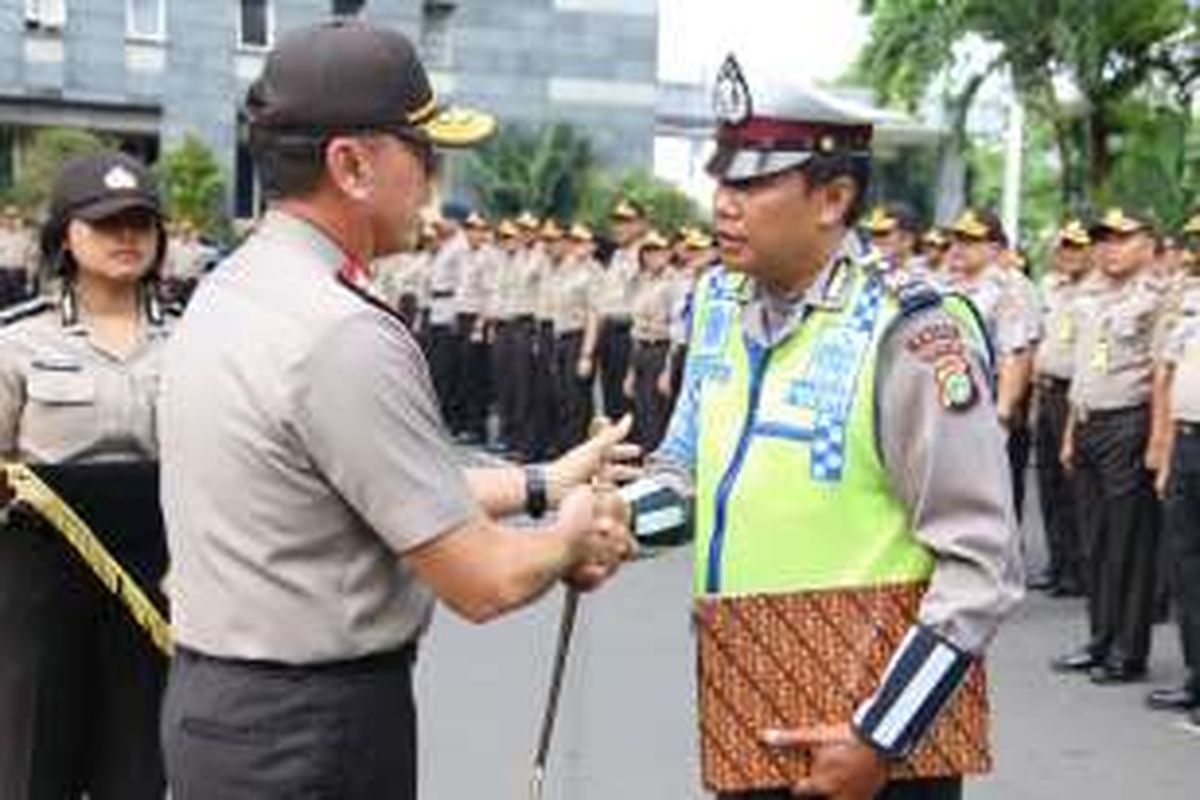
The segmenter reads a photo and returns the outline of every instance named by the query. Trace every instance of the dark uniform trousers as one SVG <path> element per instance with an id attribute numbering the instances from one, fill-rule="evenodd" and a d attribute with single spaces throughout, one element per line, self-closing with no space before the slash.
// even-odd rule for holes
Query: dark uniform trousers
<path id="1" fill-rule="evenodd" d="M 943 778 L 941 779 L 926 779 L 892 782 L 877 796 L 875 800 L 959 800 L 962 796 L 962 780 L 958 778 Z M 718 794 L 718 800 L 791 800 L 795 797 L 790 790 L 769 790 L 738 793 Z"/>
<path id="2" fill-rule="evenodd" d="M 166 673 L 166 660 L 78 558 L 48 525 L 28 513 L 12 510 L 9 523 L 0 529 L 0 799 L 26 800 L 162 800 L 165 785 L 157 730 L 161 697 Z M 161 572 L 152 580 L 138 574 L 147 592 L 156 585 Z M 142 571 L 126 560 L 125 566 L 136 574 Z"/>
<path id="3" fill-rule="evenodd" d="M 1195 691 L 1200 691 L 1200 425 L 1185 422 L 1178 427 L 1172 460 L 1171 478 L 1165 506 L 1167 550 L 1170 566 L 1170 584 L 1178 609 L 1178 618 L 1188 685 Z"/>
<path id="4" fill-rule="evenodd" d="M 405 293 L 400 296 L 397 302 L 397 312 L 411 332 L 415 332 L 419 319 L 420 309 L 417 295 L 410 293 Z"/>
<path id="5" fill-rule="evenodd" d="M 1157 510 L 1150 473 L 1145 469 L 1144 458 L 1149 432 L 1149 408 L 1143 406 L 1107 411 L 1092 411 L 1076 430 L 1074 485 L 1089 584 L 1089 620 L 1092 634 L 1089 648 L 1093 655 L 1115 665 L 1143 669 L 1149 652 L 1154 603 L 1157 550 Z"/>
<path id="6" fill-rule="evenodd" d="M 548 320 L 538 320 L 535 339 L 530 392 L 531 401 L 528 420 L 530 448 L 528 454 L 532 460 L 539 461 L 556 455 L 560 411 L 558 392 L 558 367 L 556 353 L 556 344 L 553 323 Z"/>
<path id="7" fill-rule="evenodd" d="M 431 324 L 428 329 L 428 358 L 431 376 L 445 423 L 452 433 L 458 434 L 462 429 L 461 394 L 458 387 L 461 371 L 461 342 L 456 325 L 442 324 Z"/>
<path id="8" fill-rule="evenodd" d="M 557 365 L 559 408 L 559 420 L 557 440 L 557 451 L 563 452 L 580 443 L 587 436 L 588 426 L 593 414 L 592 377 L 580 378 L 577 369 L 583 345 L 584 332 L 579 331 L 561 334 L 557 337 L 555 350 Z"/>
<path id="9" fill-rule="evenodd" d="M 1073 495 L 1069 481 L 1061 464 L 1060 455 L 1069 408 L 1068 394 L 1070 382 L 1062 379 L 1040 378 L 1038 384 L 1038 412 L 1035 424 L 1035 444 L 1040 502 L 1046 536 L 1049 559 L 1048 577 L 1051 585 L 1076 592 L 1083 588 L 1078 526 Z"/>
<path id="10" fill-rule="evenodd" d="M 297 797 L 318 800 L 411 800 L 416 797 L 416 719 L 411 677 L 415 648 L 411 647 L 345 662 L 306 666 L 214 659 L 179 648 L 172 662 L 162 721 L 162 736 L 172 800 L 290 800 Z"/>
<path id="11" fill-rule="evenodd" d="M 481 442 L 485 439 L 487 415 L 491 402 L 491 392 L 489 347 L 484 338 L 475 339 L 475 331 L 479 318 L 477 314 L 459 314 L 457 318 L 457 332 L 460 345 L 459 373 L 454 388 L 457 393 L 455 404 L 460 413 L 460 429 L 473 436 Z"/>
<path id="12" fill-rule="evenodd" d="M 668 423 L 671 407 L 671 399 L 659 392 L 658 381 L 666 365 L 669 344 L 666 340 L 654 342 L 635 341 L 632 359 L 632 366 L 634 373 L 634 423 L 631 440 L 648 453 L 656 449 L 664 434 Z"/>
<path id="13" fill-rule="evenodd" d="M 22 301 L 29 297 L 29 289 L 27 285 L 27 273 L 23 267 L 0 266 L 0 309 Z"/>
<path id="14" fill-rule="evenodd" d="M 527 458 L 532 450 L 532 440 L 530 407 L 532 400 L 535 321 L 531 315 L 500 321 L 497 330 L 494 381 L 498 402 L 502 439 L 516 457 Z"/>
<path id="15" fill-rule="evenodd" d="M 602 398 L 605 416 L 611 420 L 618 420 L 629 411 L 629 403 L 623 392 L 623 384 L 630 365 L 632 342 L 631 334 L 632 326 L 631 320 L 623 318 L 606 318 L 602 321 L 597 346 L 597 365 L 600 375 Z"/>
<path id="16" fill-rule="evenodd" d="M 1014 409 L 1012 424 L 1007 440 L 1006 447 L 1009 461 L 1014 507 L 1018 522 L 1022 521 L 1026 491 L 1026 475 L 1032 444 L 1032 434 L 1029 427 L 1028 416 L 1029 403 L 1027 398 Z"/>

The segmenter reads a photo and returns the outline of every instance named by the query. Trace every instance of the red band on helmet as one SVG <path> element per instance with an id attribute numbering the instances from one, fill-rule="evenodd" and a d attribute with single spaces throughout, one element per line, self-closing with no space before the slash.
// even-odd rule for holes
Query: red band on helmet
<path id="1" fill-rule="evenodd" d="M 765 117 L 752 117 L 737 125 L 722 124 L 718 135 L 721 144 L 757 149 L 781 149 L 825 151 L 865 150 L 869 148 L 872 136 L 872 127 L 868 125 L 839 125 L 801 122 Z"/>

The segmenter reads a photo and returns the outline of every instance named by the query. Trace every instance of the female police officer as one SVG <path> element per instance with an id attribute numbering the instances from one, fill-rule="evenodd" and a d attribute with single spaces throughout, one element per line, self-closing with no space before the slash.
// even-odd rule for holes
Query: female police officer
<path id="1" fill-rule="evenodd" d="M 79 157 L 64 164 L 52 193 L 50 214 L 41 234 L 42 267 L 61 283 L 58 299 L 38 298 L 6 312 L 0 332 L 0 457 L 30 465 L 92 528 L 143 587 L 156 586 L 166 563 L 156 498 L 154 411 L 161 348 L 167 331 L 152 286 L 165 246 L 162 213 L 150 172 L 138 161 L 119 152 Z M 157 713 L 167 662 L 49 523 L 21 503 L 9 508 L 7 525 L 0 532 L 0 737 L 0 798 L 161 799 L 164 783 L 157 741 Z"/>

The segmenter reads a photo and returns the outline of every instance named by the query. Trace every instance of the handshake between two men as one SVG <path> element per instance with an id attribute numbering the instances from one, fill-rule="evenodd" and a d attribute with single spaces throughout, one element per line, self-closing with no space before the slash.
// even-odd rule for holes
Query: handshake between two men
<path id="1" fill-rule="evenodd" d="M 481 513 L 405 554 L 404 560 L 444 603 L 464 618 L 477 623 L 486 622 L 535 600 L 561 580 L 583 591 L 595 589 L 616 573 L 622 563 L 636 555 L 636 544 L 631 532 L 628 506 L 615 489 L 638 475 L 638 446 L 624 443 L 633 422 L 628 416 L 617 423 L 598 424 L 587 441 L 545 466 L 521 469 L 512 466 L 468 469 L 464 475 Z M 551 520 L 533 527 L 509 525 L 501 520 L 524 512 L 539 517 L 543 511 L 554 511 Z"/>

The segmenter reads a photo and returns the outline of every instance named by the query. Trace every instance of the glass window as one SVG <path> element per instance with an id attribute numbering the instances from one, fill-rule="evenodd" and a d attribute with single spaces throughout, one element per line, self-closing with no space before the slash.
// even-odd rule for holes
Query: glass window
<path id="1" fill-rule="evenodd" d="M 332 13 L 336 16 L 355 16 L 365 5 L 367 0 L 332 0 Z"/>
<path id="2" fill-rule="evenodd" d="M 26 22 L 28 27 L 59 28 L 64 27 L 66 15 L 66 0 L 26 0 L 25 6 L 26 10 Z"/>
<path id="3" fill-rule="evenodd" d="M 241 0 L 240 13 L 240 44 L 244 46 L 265 48 L 271 46 L 273 19 L 272 5 L 270 0 Z"/>
<path id="4" fill-rule="evenodd" d="M 164 0 L 126 0 L 127 35 L 136 38 L 162 39 L 165 33 L 164 18 Z"/>

